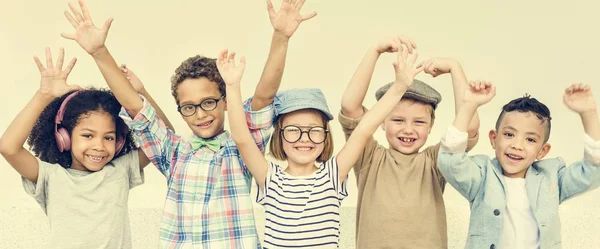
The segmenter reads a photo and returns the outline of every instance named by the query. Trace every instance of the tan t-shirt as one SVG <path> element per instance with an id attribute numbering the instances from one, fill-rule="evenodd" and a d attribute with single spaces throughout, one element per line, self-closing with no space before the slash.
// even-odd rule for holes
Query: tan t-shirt
<path id="1" fill-rule="evenodd" d="M 380 145 L 371 137 L 367 143 L 361 156 L 353 168 L 357 179 L 358 189 L 358 195 L 356 225 L 356 245 L 357 249 L 370 248 L 395 248 L 428 249 L 447 248 L 447 230 L 445 210 L 443 195 L 445 181 L 436 166 L 439 144 L 428 147 L 418 153 L 406 155 L 395 150 L 386 148 Z M 347 140 L 361 119 L 355 119 L 349 118 L 340 113 L 339 119 Z"/>

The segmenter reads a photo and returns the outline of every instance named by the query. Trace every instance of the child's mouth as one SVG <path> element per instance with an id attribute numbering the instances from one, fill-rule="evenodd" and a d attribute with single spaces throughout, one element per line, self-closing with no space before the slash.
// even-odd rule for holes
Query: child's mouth
<path id="1" fill-rule="evenodd" d="M 206 129 L 206 128 L 210 127 L 210 126 L 213 122 L 212 120 L 210 121 L 198 124 L 196 126 L 202 129 Z"/>
<path id="2" fill-rule="evenodd" d="M 103 161 L 105 157 L 96 156 L 86 155 L 87 158 L 91 161 L 95 163 L 99 163 Z"/>
<path id="3" fill-rule="evenodd" d="M 522 157 L 517 155 L 511 154 L 506 153 L 505 156 L 509 161 L 514 162 L 519 162 L 525 158 Z"/>
<path id="4" fill-rule="evenodd" d="M 310 152 L 315 148 L 313 147 L 294 147 L 294 149 L 298 151 L 303 153 Z"/>
<path id="5" fill-rule="evenodd" d="M 398 138 L 400 142 L 403 146 L 409 147 L 413 145 L 416 140 L 415 138 L 400 137 Z"/>

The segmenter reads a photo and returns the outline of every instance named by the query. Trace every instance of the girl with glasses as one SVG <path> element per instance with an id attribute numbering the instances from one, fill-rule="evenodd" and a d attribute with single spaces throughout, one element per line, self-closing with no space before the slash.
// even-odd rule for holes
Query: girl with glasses
<path id="1" fill-rule="evenodd" d="M 278 93 L 274 102 L 278 116 L 275 121 L 274 130 L 269 149 L 276 160 L 286 161 L 288 166 L 284 168 L 273 162 L 267 162 L 249 133 L 241 99 L 240 83 L 245 67 L 245 58 L 238 66 L 234 61 L 234 56 L 223 52 L 217 60 L 217 66 L 226 86 L 229 122 L 233 140 L 237 145 L 244 161 L 259 186 L 257 201 L 265 207 L 265 225 L 264 248 L 339 248 L 340 223 L 339 210 L 343 199 L 347 196 L 346 185 L 348 173 L 359 157 L 366 143 L 413 82 L 414 76 L 423 70 L 414 67 L 417 56 L 406 51 L 398 53 L 398 62 L 394 64 L 396 71 L 396 82 L 373 108 L 365 116 L 337 155 L 333 156 L 333 140 L 330 133 L 329 122 L 333 118 L 329 111 L 323 93 L 318 89 L 296 89 Z"/>

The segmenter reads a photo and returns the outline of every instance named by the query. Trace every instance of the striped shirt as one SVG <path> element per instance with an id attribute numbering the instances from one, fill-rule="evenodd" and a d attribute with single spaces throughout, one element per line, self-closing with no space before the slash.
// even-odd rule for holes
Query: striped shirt
<path id="1" fill-rule="evenodd" d="M 159 230 L 159 248 L 179 249 L 188 248 L 260 248 L 259 238 L 256 230 L 250 191 L 252 176 L 242 160 L 238 150 L 227 131 L 217 136 L 221 143 L 221 147 L 216 153 L 205 147 L 196 150 L 192 149 L 191 143 L 171 131 L 158 116 L 154 108 L 143 98 L 143 107 L 133 120 L 123 108 L 120 115 L 131 129 L 136 141 L 151 161 L 167 179 L 168 189 Z M 250 111 L 250 99 L 244 103 L 248 125 L 259 149 L 263 152 L 272 131 L 271 127 L 275 116 L 272 104 L 256 112 Z"/>
<path id="2" fill-rule="evenodd" d="M 346 184 L 347 180 L 340 182 L 339 178 L 337 162 L 334 157 L 320 165 L 318 169 L 310 176 L 292 176 L 286 173 L 283 168 L 273 163 L 269 163 L 269 171 L 263 189 L 258 191 L 257 202 L 263 205 L 265 209 L 265 227 L 264 248 L 338 248 L 340 223 L 339 213 L 341 202 L 347 195 Z"/>

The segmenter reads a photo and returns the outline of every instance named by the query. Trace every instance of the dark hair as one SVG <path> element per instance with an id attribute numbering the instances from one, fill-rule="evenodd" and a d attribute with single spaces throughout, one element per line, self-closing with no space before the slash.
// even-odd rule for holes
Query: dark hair
<path id="1" fill-rule="evenodd" d="M 116 123 L 116 130 L 121 131 L 128 130 L 126 125 L 118 115 L 121 109 L 121 105 L 110 91 L 106 89 L 87 88 L 74 97 L 67 103 L 66 108 L 62 122 L 60 126 L 65 128 L 71 135 L 74 128 L 84 116 L 92 112 L 104 112 L 110 114 Z M 54 99 L 43 111 L 38 119 L 29 136 L 27 142 L 36 157 L 45 162 L 52 163 L 57 163 L 65 168 L 69 168 L 72 162 L 71 151 L 59 152 L 55 137 L 55 117 L 63 101 L 70 93 L 68 93 L 58 98 Z M 119 154 L 114 156 L 113 160 L 132 151 L 135 147 L 132 139 L 130 133 L 127 133 L 125 143 L 123 148 Z"/>
<path id="2" fill-rule="evenodd" d="M 174 74 L 171 78 L 171 91 L 172 95 L 175 99 L 177 105 L 179 105 L 179 100 L 177 94 L 177 89 L 180 83 L 189 78 L 193 79 L 204 78 L 216 83 L 219 89 L 219 92 L 224 96 L 226 96 L 225 84 L 217 68 L 216 63 L 216 59 L 212 58 L 205 57 L 200 55 L 198 55 L 189 58 L 182 62 L 180 66 L 176 69 Z"/>
<path id="3" fill-rule="evenodd" d="M 544 124 L 546 135 L 545 133 L 544 143 L 548 141 L 550 136 L 551 126 L 551 120 L 550 111 L 548 107 L 534 98 L 527 94 L 526 93 L 523 97 L 515 99 L 511 101 L 502 107 L 502 111 L 498 118 L 495 127 L 497 131 L 505 114 L 506 113 L 515 111 L 524 113 L 525 112 L 531 112 Z"/>

